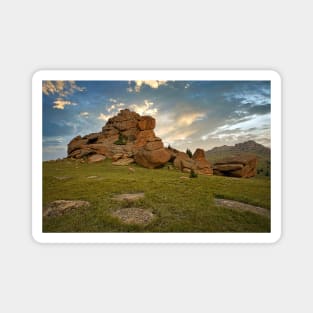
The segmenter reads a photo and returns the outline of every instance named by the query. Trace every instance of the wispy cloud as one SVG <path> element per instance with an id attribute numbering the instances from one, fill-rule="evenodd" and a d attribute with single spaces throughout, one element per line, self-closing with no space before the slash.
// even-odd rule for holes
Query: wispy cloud
<path id="1" fill-rule="evenodd" d="M 135 86 L 133 87 L 128 87 L 127 90 L 129 92 L 134 92 L 132 91 L 139 92 L 140 92 L 143 85 L 144 87 L 144 85 L 148 86 L 153 89 L 156 89 L 163 85 L 166 85 L 167 83 L 167 81 L 163 80 L 136 80 L 135 82 L 134 80 Z"/>
<path id="2" fill-rule="evenodd" d="M 87 88 L 78 86 L 75 81 L 62 81 L 58 80 L 60 81 L 43 81 L 42 86 L 42 93 L 48 96 L 56 96 L 55 100 L 53 102 L 53 106 L 51 106 L 55 109 L 64 110 L 64 107 L 69 105 L 74 106 L 78 104 L 68 99 L 65 99 L 70 96 L 75 92 L 82 92 L 86 90 L 86 89 Z"/>
<path id="3" fill-rule="evenodd" d="M 89 116 L 89 112 L 80 112 L 80 116 L 87 117 Z"/>
<path id="4" fill-rule="evenodd" d="M 56 109 L 64 110 L 64 107 L 68 105 L 76 106 L 77 104 L 78 103 L 74 103 L 68 100 L 64 100 L 64 99 L 59 98 L 52 102 L 54 103 L 53 108 Z"/>
<path id="5" fill-rule="evenodd" d="M 98 117 L 99 120 L 108 121 L 109 118 L 113 117 L 113 114 L 106 114 L 108 115 L 101 113 L 100 113 Z"/>
<path id="6" fill-rule="evenodd" d="M 176 121 L 179 126 L 188 126 L 192 124 L 196 121 L 198 120 L 202 120 L 205 116 L 205 113 L 187 113 L 178 117 Z"/>
<path id="7" fill-rule="evenodd" d="M 129 109 L 134 111 L 141 115 L 150 115 L 154 116 L 158 113 L 158 109 L 155 107 L 153 102 L 148 100 L 144 100 L 143 103 L 139 104 L 131 104 L 129 107 Z"/>
<path id="8" fill-rule="evenodd" d="M 215 130 L 200 137 L 203 141 L 219 139 L 217 140 L 228 142 L 236 142 L 253 139 L 260 138 L 270 138 L 270 113 L 265 115 L 253 115 L 238 119 L 239 120 L 230 120 L 226 121 L 226 124 L 220 126 L 214 129 Z"/>
<path id="9" fill-rule="evenodd" d="M 42 141 L 44 143 L 42 144 L 49 145 L 54 145 L 61 144 L 65 141 L 64 137 L 60 136 L 51 136 L 49 137 L 44 137 Z"/>
<path id="10" fill-rule="evenodd" d="M 270 101 L 270 95 L 268 92 L 268 90 L 259 88 L 258 90 L 251 89 L 249 90 L 241 90 L 240 92 L 236 91 L 228 92 L 224 93 L 224 95 L 225 99 L 229 102 L 233 102 L 238 103 L 239 106 L 242 105 L 259 106 L 266 105 L 271 102 Z"/>
<path id="11" fill-rule="evenodd" d="M 86 88 L 78 86 L 75 81 L 43 81 L 42 86 L 42 92 L 46 95 L 55 95 L 61 97 L 66 97 L 73 94 L 75 91 L 82 92 L 86 90 Z"/>

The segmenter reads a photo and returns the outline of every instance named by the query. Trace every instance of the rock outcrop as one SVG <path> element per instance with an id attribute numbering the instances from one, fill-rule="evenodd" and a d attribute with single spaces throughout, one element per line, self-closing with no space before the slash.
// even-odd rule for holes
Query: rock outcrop
<path id="1" fill-rule="evenodd" d="M 205 151 L 203 149 L 199 149 L 198 147 L 194 153 L 192 157 L 192 158 L 195 162 L 196 166 L 196 172 L 200 173 L 198 174 L 213 175 L 213 168 L 210 162 L 206 159 L 205 155 Z"/>
<path id="2" fill-rule="evenodd" d="M 246 178 L 255 176 L 257 172 L 257 159 L 255 155 L 247 156 L 248 155 L 241 156 L 243 155 L 237 155 L 232 157 L 226 158 L 215 163 L 213 169 L 215 175 L 227 176 L 234 177 L 241 177 Z"/>
<path id="3" fill-rule="evenodd" d="M 163 147 L 163 143 L 160 139 L 158 140 L 146 142 L 148 143 L 142 147 L 135 155 L 135 159 L 136 163 L 142 165 L 143 167 L 150 168 L 158 168 L 160 167 L 169 161 L 171 156 L 169 152 Z"/>
<path id="4" fill-rule="evenodd" d="M 197 149 L 193 155 L 191 159 L 188 154 L 183 152 L 178 152 L 172 151 L 173 155 L 175 158 L 173 162 L 174 166 L 178 169 L 179 169 L 183 172 L 190 173 L 192 169 L 195 173 L 207 175 L 212 175 L 213 173 L 213 169 L 211 164 L 205 157 L 205 153 L 203 149 Z"/>
<path id="5" fill-rule="evenodd" d="M 155 135 L 154 130 L 156 123 L 155 119 L 150 116 L 142 116 L 127 109 L 119 111 L 119 114 L 109 119 L 106 124 L 99 133 L 93 133 L 83 137 L 79 136 L 75 137 L 68 145 L 68 157 L 77 159 L 86 158 L 92 162 L 100 159 L 99 155 L 112 159 L 114 165 L 127 165 L 135 161 L 142 166 L 149 168 L 155 168 L 160 167 L 166 163 L 170 158 L 170 153 L 164 147 L 162 140 Z M 97 155 L 96 159 L 93 155 Z"/>
<path id="6" fill-rule="evenodd" d="M 82 137 L 78 136 L 72 139 L 68 146 L 68 157 L 78 159 L 86 159 L 89 163 L 98 162 L 108 158 L 112 160 L 112 164 L 118 166 L 126 166 L 135 162 L 144 167 L 153 169 L 161 167 L 168 162 L 173 163 L 173 166 L 183 172 L 189 173 L 193 171 L 198 174 L 209 175 L 213 174 L 218 175 L 238 177 L 251 177 L 256 175 L 256 170 L 257 160 L 255 155 L 251 156 L 244 155 L 240 156 L 232 157 L 216 162 L 213 168 L 210 162 L 206 159 L 206 155 L 204 149 L 196 149 L 192 157 L 185 153 L 169 147 L 165 148 L 161 139 L 155 135 L 154 130 L 157 121 L 151 116 L 142 116 L 127 109 L 120 111 L 117 115 L 109 119 L 106 124 L 99 133 L 93 133 Z"/>

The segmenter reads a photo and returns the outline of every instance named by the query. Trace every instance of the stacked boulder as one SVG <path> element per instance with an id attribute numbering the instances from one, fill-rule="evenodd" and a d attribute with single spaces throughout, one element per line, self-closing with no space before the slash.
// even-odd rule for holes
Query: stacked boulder
<path id="1" fill-rule="evenodd" d="M 183 172 L 189 173 L 193 170 L 194 172 L 198 174 L 211 175 L 213 174 L 213 169 L 211 164 L 205 157 L 205 153 L 203 149 L 197 149 L 192 156 L 192 158 L 191 159 L 187 153 L 176 151 L 178 150 L 171 149 L 173 158 L 174 158 L 173 163 L 175 167 Z"/>
<path id="2" fill-rule="evenodd" d="M 99 161 L 106 157 L 112 159 L 114 165 L 127 165 L 136 162 L 141 165 L 148 168 L 155 168 L 160 167 L 166 163 L 170 158 L 170 153 L 164 147 L 161 139 L 157 137 L 154 132 L 155 124 L 155 119 L 150 116 L 141 116 L 135 112 L 126 109 L 120 111 L 117 115 L 109 119 L 106 124 L 99 133 L 93 133 L 83 137 L 79 136 L 75 137 L 68 145 L 68 157 L 77 159 L 86 158 L 90 162 Z"/>
<path id="3" fill-rule="evenodd" d="M 257 173 L 257 159 L 255 155 L 237 155 L 220 160 L 214 164 L 213 171 L 215 175 L 235 177 L 240 177 L 247 178 L 255 176 Z"/>

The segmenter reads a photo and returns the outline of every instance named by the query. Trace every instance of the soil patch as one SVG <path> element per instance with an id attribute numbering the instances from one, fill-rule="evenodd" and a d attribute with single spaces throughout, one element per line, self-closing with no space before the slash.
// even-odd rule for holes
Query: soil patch
<path id="1" fill-rule="evenodd" d="M 215 205 L 231 209 L 243 211 L 247 211 L 261 215 L 268 217 L 270 217 L 270 210 L 261 207 L 255 206 L 248 204 L 232 200 L 224 199 L 216 199 L 218 198 L 214 199 L 215 203 Z"/>
<path id="2" fill-rule="evenodd" d="M 152 219 L 154 218 L 154 214 L 151 212 L 145 209 L 139 208 L 121 208 L 123 209 L 119 209 L 113 213 L 111 214 L 114 216 L 119 218 L 123 223 L 130 224 L 145 224 L 143 225 L 149 224 Z"/>
<path id="3" fill-rule="evenodd" d="M 45 217 L 58 216 L 63 215 L 66 213 L 79 208 L 85 207 L 85 208 L 90 206 L 90 203 L 86 201 L 78 200 L 57 200 L 50 203 L 44 208 L 43 209 L 43 216 Z"/>
<path id="4" fill-rule="evenodd" d="M 55 179 L 60 180 L 66 180 L 71 178 L 73 177 L 67 176 L 54 176 Z"/>
<path id="5" fill-rule="evenodd" d="M 144 197 L 144 193 L 143 192 L 139 193 L 128 193 L 116 195 L 112 198 L 115 200 L 120 201 L 134 201 L 145 198 Z"/>

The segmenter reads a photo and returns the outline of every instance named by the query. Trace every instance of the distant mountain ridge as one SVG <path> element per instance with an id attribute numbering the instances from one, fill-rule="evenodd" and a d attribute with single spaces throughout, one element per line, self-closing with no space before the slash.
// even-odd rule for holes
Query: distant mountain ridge
<path id="1" fill-rule="evenodd" d="M 270 161 L 271 149 L 267 147 L 252 140 L 250 140 L 245 142 L 236 144 L 233 146 L 228 146 L 226 145 L 212 148 L 212 149 L 205 152 L 206 157 L 210 162 L 214 163 L 224 158 L 241 154 L 245 155 L 252 154 L 256 155 L 258 159 L 258 174 L 261 175 L 270 176 Z"/>
<path id="2" fill-rule="evenodd" d="M 215 153 L 221 151 L 231 151 L 235 153 L 238 152 L 243 152 L 256 153 L 261 154 L 265 156 L 266 155 L 270 156 L 270 148 L 267 147 L 252 140 L 250 140 L 245 142 L 236 144 L 233 146 L 228 146 L 226 145 L 218 147 L 215 147 L 212 149 L 205 152 L 209 154 L 213 152 Z"/>

